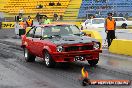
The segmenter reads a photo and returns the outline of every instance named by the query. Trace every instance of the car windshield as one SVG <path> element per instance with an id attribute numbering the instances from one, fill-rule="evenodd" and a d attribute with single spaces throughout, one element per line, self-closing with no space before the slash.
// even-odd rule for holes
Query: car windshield
<path id="1" fill-rule="evenodd" d="M 103 19 L 93 19 L 92 22 L 94 24 L 101 24 L 105 22 L 105 20 Z"/>
<path id="2" fill-rule="evenodd" d="M 43 36 L 48 37 L 57 35 L 62 36 L 69 35 L 73 35 L 80 34 L 80 31 L 78 27 L 74 25 L 55 25 L 57 26 L 52 26 L 44 27 L 44 29 Z"/>
<path id="3" fill-rule="evenodd" d="M 125 19 L 121 18 L 116 18 L 116 21 L 125 21 Z"/>

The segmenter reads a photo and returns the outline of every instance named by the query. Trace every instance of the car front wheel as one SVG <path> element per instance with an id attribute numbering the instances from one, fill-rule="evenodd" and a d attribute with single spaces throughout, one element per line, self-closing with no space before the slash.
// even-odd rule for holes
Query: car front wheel
<path id="1" fill-rule="evenodd" d="M 34 62 L 36 57 L 37 56 L 32 55 L 28 50 L 29 49 L 24 48 L 24 56 L 26 61 L 29 62 Z"/>
<path id="2" fill-rule="evenodd" d="M 88 60 L 88 63 L 91 65 L 89 66 L 93 66 L 97 65 L 97 64 L 99 60 L 100 59 L 95 59 L 97 60 Z"/>
<path id="3" fill-rule="evenodd" d="M 52 68 L 50 67 L 55 67 L 55 62 L 52 58 L 48 51 L 46 51 L 44 56 L 45 64 L 47 67 Z"/>

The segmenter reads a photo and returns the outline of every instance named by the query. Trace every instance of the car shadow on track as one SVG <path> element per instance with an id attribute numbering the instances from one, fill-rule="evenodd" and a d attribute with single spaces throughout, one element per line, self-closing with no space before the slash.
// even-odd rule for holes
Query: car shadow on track
<path id="1" fill-rule="evenodd" d="M 26 62 L 24 59 L 22 60 L 24 64 L 27 64 L 24 66 L 31 66 L 29 65 L 33 66 L 30 68 L 35 67 L 42 67 L 43 69 L 54 70 L 58 71 L 71 72 L 72 74 L 72 72 L 76 73 L 74 72 L 81 74 L 81 69 L 84 67 L 88 68 L 85 70 L 88 70 L 90 72 L 96 71 L 96 68 L 97 70 L 99 66 L 98 65 L 94 66 L 90 66 L 88 63 L 84 63 L 80 62 L 82 63 L 78 62 L 71 62 L 57 63 L 55 67 L 53 68 L 47 68 L 43 60 L 38 59 L 34 62 Z"/>

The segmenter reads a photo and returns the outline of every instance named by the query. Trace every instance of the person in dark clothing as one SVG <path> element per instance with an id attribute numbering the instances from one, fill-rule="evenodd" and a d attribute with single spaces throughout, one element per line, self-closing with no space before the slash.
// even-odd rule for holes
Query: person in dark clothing
<path id="1" fill-rule="evenodd" d="M 39 21 L 39 25 L 43 24 L 42 23 L 42 16 L 40 16 Z"/>
<path id="2" fill-rule="evenodd" d="M 63 16 L 61 14 L 60 16 L 60 20 L 62 21 L 63 20 Z"/>
<path id="3" fill-rule="evenodd" d="M 52 2 L 51 6 L 54 6 L 55 4 L 56 3 Z"/>
<path id="4" fill-rule="evenodd" d="M 57 6 L 61 6 L 61 3 L 59 2 L 58 1 Z"/>
<path id="5" fill-rule="evenodd" d="M 55 13 L 53 19 L 53 21 L 57 21 L 58 18 L 58 14 Z"/>
<path id="6" fill-rule="evenodd" d="M 43 7 L 44 6 L 40 4 L 35 7 L 38 9 L 42 9 Z"/>
<path id="7" fill-rule="evenodd" d="M 37 21 L 39 22 L 40 17 L 40 13 L 37 13 L 36 16 Z"/>
<path id="8" fill-rule="evenodd" d="M 115 20 L 112 18 L 112 13 L 108 13 L 108 16 L 105 21 L 105 32 L 107 33 L 107 37 L 108 47 L 110 46 L 113 40 L 114 38 L 115 40 L 115 36 L 116 24 Z"/>
<path id="9" fill-rule="evenodd" d="M 49 2 L 49 6 L 51 6 L 51 4 L 53 3 Z"/>
<path id="10" fill-rule="evenodd" d="M 50 2 L 49 5 L 50 6 L 54 6 L 56 4 L 54 2 Z"/>
<path id="11" fill-rule="evenodd" d="M 120 12 L 119 17 L 123 17 L 123 14 L 121 13 Z"/>
<path id="12" fill-rule="evenodd" d="M 127 13 L 126 12 L 125 17 L 128 21 L 129 14 Z"/>
<path id="13" fill-rule="evenodd" d="M 33 25 L 33 19 L 30 18 L 32 17 L 28 16 L 28 19 L 26 21 L 27 27 L 32 27 Z"/>
<path id="14" fill-rule="evenodd" d="M 43 4 L 42 6 L 40 3 L 39 8 L 43 8 Z"/>
<path id="15" fill-rule="evenodd" d="M 19 22 L 19 16 L 15 16 L 15 22 Z"/>
<path id="16" fill-rule="evenodd" d="M 115 11 L 113 15 L 115 17 L 117 17 L 117 15 Z"/>

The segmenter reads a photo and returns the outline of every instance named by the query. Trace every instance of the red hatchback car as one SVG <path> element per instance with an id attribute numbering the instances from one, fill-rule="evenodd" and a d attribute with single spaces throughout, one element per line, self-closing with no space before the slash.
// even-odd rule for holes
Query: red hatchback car
<path id="1" fill-rule="evenodd" d="M 48 25 L 41 25 L 32 27 L 26 34 L 22 36 L 22 46 L 24 50 L 24 56 L 26 60 L 26 61 L 31 62 L 35 61 L 35 56 L 43 58 L 47 67 L 54 67 L 57 62 L 67 62 L 82 61 L 86 61 L 86 59 L 91 66 L 92 64 L 92 66 L 97 64 L 99 60 L 99 53 L 103 52 L 100 49 L 100 43 L 96 40 L 92 38 L 87 36 L 83 36 L 83 34 L 78 27 L 74 25 L 64 24 L 50 24 Z"/>

